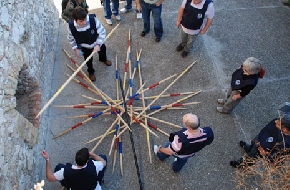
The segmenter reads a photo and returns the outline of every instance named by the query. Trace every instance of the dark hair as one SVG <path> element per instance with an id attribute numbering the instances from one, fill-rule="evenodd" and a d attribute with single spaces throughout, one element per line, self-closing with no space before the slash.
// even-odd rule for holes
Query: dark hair
<path id="1" fill-rule="evenodd" d="M 72 16 L 75 21 L 79 20 L 83 20 L 87 17 L 88 11 L 88 10 L 83 8 L 79 6 L 75 7 L 72 13 Z"/>
<path id="2" fill-rule="evenodd" d="M 89 159 L 89 150 L 87 148 L 83 148 L 81 149 L 76 153 L 75 160 L 77 165 L 80 166 L 84 166 L 87 162 Z"/>
<path id="3" fill-rule="evenodd" d="M 281 118 L 281 125 L 285 127 L 290 131 L 290 118 L 288 117 L 283 116 L 285 117 Z"/>

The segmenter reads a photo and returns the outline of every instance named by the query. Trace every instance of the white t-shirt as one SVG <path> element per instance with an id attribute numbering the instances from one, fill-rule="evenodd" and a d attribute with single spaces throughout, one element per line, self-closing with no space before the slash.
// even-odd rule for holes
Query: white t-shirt
<path id="1" fill-rule="evenodd" d="M 54 175 L 58 181 L 60 181 L 64 179 L 64 168 L 61 168 L 60 170 L 54 173 Z M 103 163 L 100 161 L 96 161 L 92 160 L 96 168 L 96 172 L 98 176 L 99 171 L 101 171 L 104 167 Z M 75 165 L 72 165 L 72 169 L 81 169 L 86 167 L 87 165 L 87 164 L 81 168 L 79 168 Z M 98 183 L 95 189 L 96 190 L 101 190 L 101 186 L 98 184 L 100 183 Z"/>
<path id="2" fill-rule="evenodd" d="M 214 16 L 214 7 L 212 1 L 208 6 L 207 11 L 205 13 L 205 19 L 204 17 L 203 23 L 201 27 L 202 28 L 203 28 L 205 24 L 207 19 L 212 19 Z M 200 31 L 200 29 L 194 30 L 188 29 L 184 27 L 181 25 L 184 32 L 188 34 L 193 35 L 198 34 Z M 198 4 L 193 4 L 191 1 L 190 5 L 195 8 L 200 9 L 202 9 L 205 2 L 205 0 L 202 0 L 202 2 Z M 185 3 L 186 5 L 187 0 L 183 0 L 183 1 L 181 5 L 181 6 L 184 10 L 185 7 Z"/>

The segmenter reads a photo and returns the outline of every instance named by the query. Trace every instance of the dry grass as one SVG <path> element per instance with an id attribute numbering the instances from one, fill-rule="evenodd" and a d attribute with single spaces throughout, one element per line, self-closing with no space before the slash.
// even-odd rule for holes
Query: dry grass
<path id="1" fill-rule="evenodd" d="M 236 176 L 235 181 L 237 184 L 236 189 L 246 189 L 244 190 L 253 189 L 286 190 L 290 190 L 290 149 L 286 149 L 278 152 L 274 157 L 270 159 L 266 157 L 262 158 L 248 158 L 244 157 L 245 160 L 236 171 Z"/>

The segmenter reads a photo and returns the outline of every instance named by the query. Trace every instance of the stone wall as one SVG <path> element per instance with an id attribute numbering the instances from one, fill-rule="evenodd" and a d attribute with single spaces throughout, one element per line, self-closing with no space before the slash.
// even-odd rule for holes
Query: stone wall
<path id="1" fill-rule="evenodd" d="M 45 121 L 45 116 L 41 115 L 40 120 L 34 118 L 41 106 L 41 102 L 47 102 L 51 96 L 50 86 L 54 65 L 55 44 L 57 40 L 59 23 L 58 12 L 52 0 L 0 0 L 0 61 L 0 132 L 0 189 L 5 189 L 10 190 L 14 189 L 25 190 L 33 189 L 33 184 L 40 181 L 39 177 L 43 162 L 40 156 L 40 152 L 45 146 L 45 140 L 47 125 Z"/>

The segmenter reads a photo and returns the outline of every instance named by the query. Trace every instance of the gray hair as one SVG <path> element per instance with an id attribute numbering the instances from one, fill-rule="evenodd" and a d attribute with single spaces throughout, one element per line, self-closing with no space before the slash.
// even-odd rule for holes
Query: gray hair
<path id="1" fill-rule="evenodd" d="M 243 64 L 243 68 L 250 74 L 258 74 L 260 71 L 261 67 L 260 60 L 256 58 L 252 57 L 250 57 L 246 59 Z"/>

